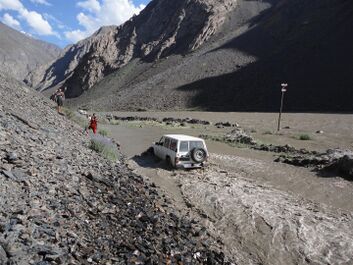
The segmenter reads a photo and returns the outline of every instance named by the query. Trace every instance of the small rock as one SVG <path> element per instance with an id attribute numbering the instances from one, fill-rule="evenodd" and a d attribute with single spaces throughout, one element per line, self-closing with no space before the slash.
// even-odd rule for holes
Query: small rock
<path id="1" fill-rule="evenodd" d="M 5 251 L 1 245 L 0 246 L 0 264 L 7 264 L 8 259 L 7 256 L 6 252 Z"/>
<path id="2" fill-rule="evenodd" d="M 17 160 L 18 160 L 18 156 L 17 154 L 13 152 L 10 152 L 6 154 L 6 160 L 11 163 Z"/>
<path id="3" fill-rule="evenodd" d="M 51 263 L 47 261 L 42 261 L 35 263 L 35 265 L 50 265 Z"/>

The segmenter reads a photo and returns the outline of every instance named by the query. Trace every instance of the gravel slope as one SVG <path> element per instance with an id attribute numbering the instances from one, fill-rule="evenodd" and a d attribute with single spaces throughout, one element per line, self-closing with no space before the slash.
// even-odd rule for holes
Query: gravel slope
<path id="1" fill-rule="evenodd" d="M 82 135 L 82 129 L 55 112 L 53 104 L 20 83 L 0 74 L 0 260 L 0 264 L 36 265 L 53 264 L 157 264 L 175 262 L 181 262 L 185 264 L 228 264 L 220 250 L 220 246 L 206 233 L 200 234 L 196 232 L 203 228 L 196 222 L 181 216 L 154 187 L 148 185 L 137 175 L 128 170 L 121 158 L 114 162 L 107 160 L 88 148 L 89 137 Z"/>

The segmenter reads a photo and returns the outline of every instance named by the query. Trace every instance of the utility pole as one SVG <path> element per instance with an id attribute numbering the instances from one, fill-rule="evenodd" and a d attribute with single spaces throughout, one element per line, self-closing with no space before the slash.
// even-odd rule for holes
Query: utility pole
<path id="1" fill-rule="evenodd" d="M 283 107 L 284 99 L 284 95 L 287 90 L 288 84 L 286 83 L 282 83 L 281 86 L 281 100 L 279 116 L 278 121 L 278 126 L 277 130 L 279 133 L 281 126 L 280 127 L 281 122 L 281 118 Z"/>

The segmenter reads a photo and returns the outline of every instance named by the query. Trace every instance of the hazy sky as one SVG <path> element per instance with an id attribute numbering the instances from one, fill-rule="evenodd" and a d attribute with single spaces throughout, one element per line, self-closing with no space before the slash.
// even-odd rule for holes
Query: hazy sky
<path id="1" fill-rule="evenodd" d="M 44 40 L 55 44 L 61 47 L 65 47 L 68 44 L 74 43 L 90 35 L 102 25 L 118 25 L 126 21 L 134 14 L 138 14 L 151 0 L 0 0 L 0 21 L 13 28 L 31 35 L 36 38 Z"/>

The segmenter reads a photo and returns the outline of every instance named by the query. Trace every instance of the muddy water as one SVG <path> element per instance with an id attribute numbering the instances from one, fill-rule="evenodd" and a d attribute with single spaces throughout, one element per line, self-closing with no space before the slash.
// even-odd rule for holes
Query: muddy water
<path id="1" fill-rule="evenodd" d="M 144 157 L 138 156 L 165 133 L 183 133 L 197 136 L 201 133 L 213 133 L 215 128 L 203 127 L 177 128 L 147 125 L 140 123 L 122 123 L 118 126 L 106 125 L 112 137 L 119 141 L 126 156 L 131 158 L 129 162 L 130 167 L 137 173 L 156 183 L 172 200 L 179 209 L 197 214 L 202 212 L 203 222 L 213 236 L 220 238 L 224 243 L 228 254 L 235 258 L 238 264 L 264 264 L 268 265 L 293 264 L 353 264 L 353 203 L 353 183 L 338 177 L 322 178 L 307 169 L 273 162 L 273 154 L 246 149 L 234 148 L 222 143 L 208 142 L 208 148 L 211 153 L 210 165 L 205 170 L 175 171 L 167 169 L 164 163 L 156 160 L 152 157 Z M 322 146 L 328 147 L 337 146 L 349 147 L 353 138 L 348 130 L 353 123 L 347 124 L 352 118 L 348 115 L 328 116 L 337 119 L 336 121 L 325 120 L 323 116 L 312 114 L 302 116 L 308 121 L 301 124 L 298 116 L 293 115 L 293 122 L 301 126 L 296 133 L 305 129 L 313 131 L 315 127 L 326 131 L 322 139 L 318 136 L 310 143 L 297 142 L 290 134 L 278 136 L 269 135 L 267 140 L 287 143 L 288 138 L 299 146 L 309 147 Z M 256 124 L 255 128 L 259 136 L 271 118 L 271 114 L 261 114 L 256 121 L 255 115 L 246 114 L 255 121 L 250 123 L 244 118 L 243 122 L 248 126 Z M 175 114 L 170 113 L 162 116 L 206 118 L 201 114 Z M 142 116 L 159 116 L 160 114 L 142 113 Z M 241 115 L 233 120 L 226 114 L 222 114 L 230 121 L 238 120 Z M 221 114 L 214 114 L 214 121 L 218 120 Z M 332 125 L 343 126 L 334 131 Z M 309 119 L 314 117 L 315 121 L 310 124 Z"/>
<path id="2" fill-rule="evenodd" d="M 254 113 L 212 112 L 192 112 L 182 111 L 180 112 L 119 112 L 113 114 L 121 117 L 132 116 L 150 117 L 161 118 L 165 117 L 184 118 L 188 117 L 206 120 L 215 123 L 228 121 L 232 123 L 238 123 L 243 128 L 257 131 L 252 135 L 260 141 L 277 144 L 289 144 L 299 148 L 307 148 L 315 150 L 325 150 L 329 148 L 339 148 L 343 149 L 348 148 L 353 149 L 353 114 L 322 114 L 300 113 L 284 113 L 282 117 L 282 128 L 288 128 L 280 130 L 281 138 L 276 135 L 264 134 L 268 132 L 276 133 L 278 113 Z M 295 138 L 302 134 L 307 134 L 314 140 L 308 141 L 300 141 Z M 320 130 L 324 132 L 323 134 L 315 134 Z"/>
<path id="3" fill-rule="evenodd" d="M 207 133 L 207 129 L 203 129 L 202 126 L 195 129 L 189 128 L 169 128 L 158 126 L 150 126 L 142 125 L 139 123 L 135 123 L 129 124 L 125 123 L 122 125 L 103 125 L 103 127 L 109 131 L 111 136 L 120 142 L 122 151 L 128 158 L 139 155 L 150 147 L 153 142 L 157 141 L 165 134 L 187 134 L 189 135 L 198 136 L 203 133 Z M 207 145 L 209 152 L 214 153 L 231 155 L 235 155 L 240 153 L 244 155 L 272 160 L 273 155 L 258 151 L 252 150 L 245 148 L 235 148 L 223 143 L 211 141 L 207 141 Z"/>
<path id="4" fill-rule="evenodd" d="M 332 207 L 353 211 L 353 183 L 338 177 L 324 178 L 319 176 L 307 169 L 279 163 L 274 163 L 274 154 L 266 152 L 257 151 L 244 148 L 236 148 L 220 142 L 208 141 L 207 144 L 211 157 L 210 161 L 217 162 L 225 170 L 231 172 L 240 172 L 249 179 L 252 179 L 283 191 L 293 193 L 310 200 L 325 204 Z M 207 133 L 206 127 L 190 128 L 170 128 L 158 126 L 149 126 L 138 123 L 124 123 L 120 125 L 108 125 L 104 127 L 109 131 L 111 136 L 120 142 L 122 152 L 129 158 L 140 155 L 150 147 L 153 141 L 157 141 L 163 134 L 178 133 L 182 133 L 197 136 L 201 133 Z M 139 173 L 142 175 L 148 175 L 168 192 L 174 191 L 167 183 L 174 181 L 169 178 L 170 172 L 160 171 L 160 165 L 152 165 L 147 161 L 145 166 L 140 159 Z M 227 156 L 239 157 L 238 162 L 226 160 Z M 250 167 L 245 161 L 254 161 Z M 259 169 L 253 166 L 260 163 L 262 165 Z"/>
<path id="5" fill-rule="evenodd" d="M 260 175 L 268 176 L 273 175 L 275 179 L 282 177 L 283 184 L 287 181 L 289 185 L 295 183 L 295 178 L 301 175 L 294 175 L 292 171 L 282 172 L 280 167 L 273 166 L 260 160 L 234 156 L 213 154 L 214 159 L 205 170 L 183 171 L 171 171 L 165 168 L 163 163 L 154 161 L 152 157 L 139 158 L 131 162 L 130 166 L 138 173 L 146 176 L 158 184 L 174 202 L 177 208 L 185 211 L 190 210 L 185 205 L 185 201 L 192 206 L 191 211 L 198 213 L 202 212 L 204 218 L 203 223 L 214 237 L 221 239 L 224 244 L 227 254 L 233 257 L 237 264 L 264 264 L 268 265 L 297 264 L 352 264 L 353 250 L 353 217 L 351 213 L 308 200 L 291 192 L 286 192 L 264 183 Z M 315 190 L 310 183 L 304 183 L 308 188 L 308 192 L 320 194 L 320 186 Z M 285 175 L 293 177 L 293 179 L 284 178 Z"/>
<path id="6" fill-rule="evenodd" d="M 239 172 L 229 173 L 215 165 L 204 172 L 191 176 L 187 174 L 181 174 L 176 177 L 181 183 L 182 194 L 193 203 L 195 208 L 200 209 L 210 216 L 209 229 L 213 234 L 222 238 L 225 245 L 238 264 L 267 264 L 271 265 L 294 264 L 353 264 L 353 215 L 329 208 L 323 205 L 311 202 L 286 192 L 282 192 L 269 186 L 263 185 L 256 181 L 245 178 L 243 173 Z M 260 169 L 263 165 L 248 161 L 248 167 Z M 227 157 L 227 159 L 237 162 L 238 158 Z"/>

